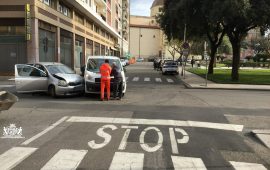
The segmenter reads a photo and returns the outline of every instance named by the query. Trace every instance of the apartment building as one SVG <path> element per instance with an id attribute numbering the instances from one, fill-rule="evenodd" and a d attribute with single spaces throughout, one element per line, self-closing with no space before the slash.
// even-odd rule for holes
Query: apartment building
<path id="1" fill-rule="evenodd" d="M 0 75 L 6 75 L 14 74 L 14 64 L 19 63 L 48 62 L 60 62 L 69 66 L 78 72 L 85 62 L 88 55 L 111 55 L 120 56 L 121 50 L 123 55 L 128 52 L 127 36 L 122 38 L 122 35 L 127 35 L 122 27 L 124 10 L 123 5 L 129 5 L 128 0 L 100 0 L 0 0 Z M 129 17 L 129 12 L 124 13 Z"/>

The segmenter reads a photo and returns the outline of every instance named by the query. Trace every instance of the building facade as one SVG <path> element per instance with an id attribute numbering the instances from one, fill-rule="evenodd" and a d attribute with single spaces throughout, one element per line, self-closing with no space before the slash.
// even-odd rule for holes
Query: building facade
<path id="1" fill-rule="evenodd" d="M 99 0 L 11 0 L 0 0 L 0 7 L 0 75 L 14 74 L 14 64 L 19 63 L 50 62 L 60 62 L 69 66 L 78 72 L 81 66 L 85 65 L 86 57 L 92 55 L 113 55 L 120 56 L 121 49 L 128 51 L 128 41 L 121 37 L 123 35 L 122 22 L 122 12 L 123 8 L 122 3 L 127 2 L 126 5 L 129 5 L 128 0 Z M 123 48 L 124 43 L 127 47 Z"/>
<path id="2" fill-rule="evenodd" d="M 131 55 L 135 57 L 136 58 L 143 58 L 146 60 L 149 58 L 157 57 L 164 58 L 170 58 L 172 59 L 173 57 L 169 51 L 173 50 L 168 46 L 167 45 L 167 41 L 166 37 L 161 29 L 159 25 L 156 21 L 156 16 L 162 11 L 164 3 L 164 0 L 155 0 L 152 5 L 150 10 L 151 12 L 150 16 L 130 16 L 130 40 L 133 40 L 129 42 Z M 179 57 L 181 55 L 176 53 L 175 54 L 175 58 Z"/>

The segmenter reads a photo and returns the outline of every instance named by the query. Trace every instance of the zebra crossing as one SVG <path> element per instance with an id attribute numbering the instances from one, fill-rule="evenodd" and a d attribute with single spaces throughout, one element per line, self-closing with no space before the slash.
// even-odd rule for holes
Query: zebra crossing
<path id="1" fill-rule="evenodd" d="M 78 168 L 83 160 L 87 154 L 91 154 L 91 151 L 85 150 L 60 149 L 57 153 L 51 157 L 41 168 L 41 170 L 73 170 Z M 115 152 L 109 167 L 106 169 L 113 170 L 134 170 L 143 170 L 145 162 L 145 154 L 143 153 L 118 152 Z M 0 155 L 0 170 L 9 170 L 19 165 L 23 161 L 32 155 L 34 152 L 38 152 L 38 148 L 24 147 L 14 147 Z M 185 169 L 194 170 L 207 170 L 207 166 L 206 166 L 201 158 L 189 157 L 175 156 L 171 156 L 172 165 L 175 170 L 181 170 Z M 265 166 L 261 164 L 242 162 L 229 161 L 230 165 L 236 170 L 268 170 Z M 92 164 L 96 160 L 92 160 Z M 37 169 L 34 166 L 33 169 Z M 91 160 L 86 160 L 90 162 Z"/>
<path id="2" fill-rule="evenodd" d="M 137 76 L 130 78 L 131 77 L 126 77 L 126 81 L 129 82 L 148 82 L 163 83 L 167 83 L 171 84 L 172 83 L 176 83 L 174 82 L 176 81 L 171 78 L 163 78 L 155 77 L 157 78 L 143 77 L 138 77 Z"/>

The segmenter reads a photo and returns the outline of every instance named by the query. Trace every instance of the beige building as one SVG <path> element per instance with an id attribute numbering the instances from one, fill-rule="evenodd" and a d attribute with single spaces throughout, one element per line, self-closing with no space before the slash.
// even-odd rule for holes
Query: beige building
<path id="1" fill-rule="evenodd" d="M 167 41 L 165 36 L 161 29 L 156 21 L 156 17 L 162 10 L 164 2 L 164 0 L 155 0 L 152 5 L 151 8 L 151 13 L 150 17 L 144 16 L 130 16 L 130 51 L 131 55 L 137 58 L 141 57 L 147 60 L 150 56 L 150 58 L 154 57 L 167 58 L 173 58 L 170 52 L 172 49 L 167 46 L 166 43 Z M 179 57 L 180 55 L 176 53 L 175 58 Z"/>
<path id="2" fill-rule="evenodd" d="M 14 64 L 19 63 L 48 62 L 60 62 L 65 64 L 77 71 L 84 65 L 87 56 L 92 55 L 113 55 L 120 56 L 120 51 L 128 53 L 128 33 L 126 28 L 124 32 L 123 28 L 129 26 L 127 21 L 123 27 L 121 23 L 129 20 L 129 12 L 128 10 L 129 0 L 40 0 L 0 0 L 0 53 L 2 54 L 0 58 L 0 75 L 14 74 Z"/>

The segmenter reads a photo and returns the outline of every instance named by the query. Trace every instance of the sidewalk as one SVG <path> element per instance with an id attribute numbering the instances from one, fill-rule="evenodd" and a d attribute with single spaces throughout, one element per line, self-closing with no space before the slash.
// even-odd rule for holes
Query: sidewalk
<path id="1" fill-rule="evenodd" d="M 207 87 L 205 78 L 203 78 L 199 76 L 194 74 L 187 71 L 185 71 L 185 78 L 182 78 L 184 77 L 180 75 L 180 79 L 182 80 L 184 84 L 187 88 L 196 89 L 216 89 L 235 90 L 255 90 L 270 91 L 270 85 L 255 85 L 237 84 L 218 84 L 208 80 L 207 83 Z M 179 70 L 180 74 L 181 72 L 181 67 Z"/>

